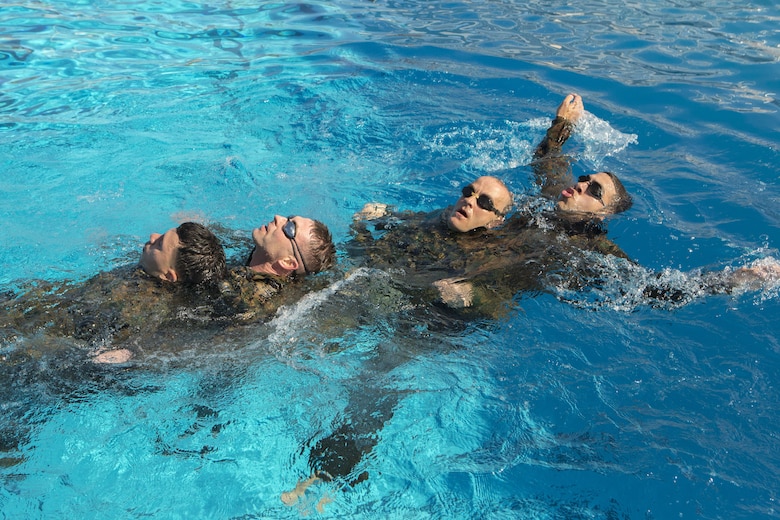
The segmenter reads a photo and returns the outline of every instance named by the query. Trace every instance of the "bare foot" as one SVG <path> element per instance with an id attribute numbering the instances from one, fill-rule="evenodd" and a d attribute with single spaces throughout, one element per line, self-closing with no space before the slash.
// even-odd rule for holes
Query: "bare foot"
<path id="1" fill-rule="evenodd" d="M 281 494 L 281 499 L 284 504 L 288 506 L 291 506 L 297 503 L 299 499 L 303 496 L 308 488 L 313 484 L 321 480 L 317 474 L 316 474 L 303 481 L 299 481 L 293 490 Z"/>
<path id="2" fill-rule="evenodd" d="M 316 508 L 317 512 L 319 513 L 323 513 L 326 505 L 333 502 L 333 499 L 326 495 L 317 503 Z"/>
<path id="3" fill-rule="evenodd" d="M 329 482 L 334 479 L 326 471 L 319 471 L 305 480 L 298 482 L 292 491 L 285 491 L 281 496 L 282 502 L 287 506 L 294 506 L 303 496 L 312 484 L 316 484 L 318 482 Z M 334 501 L 328 496 L 321 498 L 317 505 L 317 511 L 322 512 L 326 505 Z"/>

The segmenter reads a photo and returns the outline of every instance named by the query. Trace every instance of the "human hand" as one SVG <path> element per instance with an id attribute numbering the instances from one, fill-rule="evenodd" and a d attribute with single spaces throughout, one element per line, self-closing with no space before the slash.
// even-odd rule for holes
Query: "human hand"
<path id="1" fill-rule="evenodd" d="M 741 285 L 746 285 L 758 282 L 763 286 L 771 284 L 780 281 L 780 261 L 772 257 L 767 257 L 753 262 L 749 267 L 745 267 L 738 269 L 734 272 L 734 278 L 737 283 Z"/>
<path id="2" fill-rule="evenodd" d="M 567 95 L 559 106 L 556 112 L 556 117 L 561 117 L 575 124 L 582 115 L 585 109 L 584 108 L 581 96 L 572 93 Z"/>
<path id="3" fill-rule="evenodd" d="M 127 349 L 117 349 L 100 352 L 92 358 L 93 363 L 108 364 L 119 364 L 128 362 L 133 356 L 132 352 Z"/>
<path id="4" fill-rule="evenodd" d="M 471 283 L 463 281 L 463 279 L 451 278 L 434 281 L 433 284 L 438 290 L 441 298 L 444 303 L 450 307 L 455 308 L 463 308 L 470 307 L 473 302 L 473 287 Z"/>
<path id="5" fill-rule="evenodd" d="M 372 220 L 380 218 L 388 214 L 388 205 L 381 203 L 366 203 L 361 211 L 353 215 L 353 220 L 357 221 L 360 220 Z"/>

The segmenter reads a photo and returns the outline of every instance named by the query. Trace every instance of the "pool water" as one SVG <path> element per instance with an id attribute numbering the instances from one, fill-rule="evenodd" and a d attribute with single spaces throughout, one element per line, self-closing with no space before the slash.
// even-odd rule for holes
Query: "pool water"
<path id="1" fill-rule="evenodd" d="M 690 288 L 698 270 L 720 270 L 780 256 L 779 7 L 766 1 L 685 3 L 662 0 L 639 5 L 611 0 L 576 2 L 399 2 L 383 0 L 296 3 L 62 0 L 9 3 L 0 8 L 0 290 L 10 294 L 25 290 L 31 280 L 74 281 L 136 261 L 147 236 L 190 218 L 247 231 L 279 214 L 312 216 L 328 224 L 340 249 L 339 267 L 299 302 L 284 306 L 270 321 L 168 353 L 149 346 L 129 366 L 109 367 L 34 359 L 2 369 L 0 501 L 1 518 L 693 518 L 778 518 L 780 365 L 778 286 L 728 295 L 699 295 L 683 305 L 657 308 L 612 284 L 574 294 L 555 287 L 542 294 L 519 294 L 508 317 L 448 322 L 415 308 L 395 287 L 391 274 L 355 267 L 344 249 L 353 213 L 372 200 L 419 211 L 447 206 L 466 182 L 484 173 L 500 176 L 518 197 L 533 191 L 530 157 L 565 93 L 579 92 L 589 113 L 565 147 L 575 158 L 575 176 L 602 169 L 616 172 L 634 197 L 633 209 L 609 221 L 609 236 L 641 266 L 636 278 L 660 275 Z M 279 498 L 311 474 L 310 451 L 343 424 L 351 424 L 369 446 L 353 471 L 369 477 L 351 486 L 340 479 L 315 484 L 291 507 Z M 0 337 L 1 355 L 39 347 L 40 337 Z"/>

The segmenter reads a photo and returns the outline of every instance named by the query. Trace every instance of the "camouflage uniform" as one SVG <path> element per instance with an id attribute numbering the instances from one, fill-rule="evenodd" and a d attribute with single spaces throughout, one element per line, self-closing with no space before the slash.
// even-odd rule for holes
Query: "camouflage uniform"
<path id="1" fill-rule="evenodd" d="M 360 221 L 353 225 L 354 238 L 348 245 L 349 253 L 366 265 L 382 269 L 398 269 L 402 271 L 403 281 L 429 298 L 437 299 L 439 293 L 430 285 L 440 279 L 452 279 L 472 283 L 474 300 L 460 312 L 496 317 L 503 313 L 515 294 L 526 291 L 544 291 L 548 286 L 548 276 L 568 272 L 570 285 L 584 284 L 587 277 L 583 271 L 566 269 L 571 259 L 580 259 L 586 250 L 628 258 L 607 236 L 599 220 L 570 220 L 558 212 L 540 212 L 522 208 L 500 228 L 490 230 L 482 228 L 463 233 L 450 230 L 445 223 L 450 209 L 426 214 L 406 212 L 394 213 L 369 222 Z M 536 151 L 532 166 L 543 197 L 556 198 L 563 188 L 571 185 L 570 160 L 559 152 L 571 133 L 573 126 L 563 118 L 556 118 Z"/>
<path id="2" fill-rule="evenodd" d="M 251 321 L 269 316 L 279 307 L 275 301 L 285 282 L 281 279 L 255 272 L 247 267 L 231 268 L 229 277 L 216 291 L 199 291 L 151 278 L 138 267 L 126 267 L 99 274 L 82 283 L 64 283 L 36 282 L 20 295 L 6 295 L 0 315 L 0 347 L 24 342 L 27 357 L 39 350 L 40 356 L 63 345 L 88 347 L 93 351 L 126 348 L 133 350 L 160 349 L 176 349 L 186 345 L 188 333 L 208 333 L 232 323 Z M 69 341 L 64 343 L 55 338 L 65 338 Z"/>
<path id="3" fill-rule="evenodd" d="M 172 318 L 183 302 L 172 284 L 167 284 L 152 279 L 140 269 L 127 267 L 99 274 L 82 283 L 68 283 L 34 282 L 22 295 L 10 296 L 3 303 L 0 318 L 0 339 L 5 343 L 21 337 L 28 337 L 38 334 L 72 338 L 92 346 L 97 346 L 106 342 L 123 343 L 131 336 L 160 326 L 163 322 Z"/>
<path id="4" fill-rule="evenodd" d="M 215 314 L 239 321 L 250 321 L 256 318 L 265 318 L 274 313 L 278 307 L 277 297 L 287 281 L 282 278 L 263 273 L 256 272 L 246 266 L 230 268 L 228 279 L 222 283 L 220 289 L 221 293 L 214 307 Z"/>

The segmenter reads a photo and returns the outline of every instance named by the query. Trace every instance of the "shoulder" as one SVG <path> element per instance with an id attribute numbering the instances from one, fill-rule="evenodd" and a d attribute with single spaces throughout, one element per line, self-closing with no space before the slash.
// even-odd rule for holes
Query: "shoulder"
<path id="1" fill-rule="evenodd" d="M 274 287 L 281 289 L 288 281 L 284 278 L 265 273 L 255 271 L 247 266 L 239 266 L 229 269 L 228 283 L 241 284 L 250 284 Z"/>
<path id="2" fill-rule="evenodd" d="M 224 294 L 226 291 L 239 294 L 243 300 L 248 300 L 265 299 L 269 298 L 280 291 L 287 282 L 285 279 L 265 273 L 259 273 L 245 266 L 235 267 L 230 269 L 228 279 L 224 281 L 221 290 Z"/>
<path id="3" fill-rule="evenodd" d="M 256 272 L 245 266 L 229 268 L 228 277 L 219 284 L 219 294 L 213 299 L 211 307 L 215 316 L 233 321 L 249 321 L 268 314 L 266 307 L 268 307 L 285 285 L 286 280 L 266 274 Z"/>

